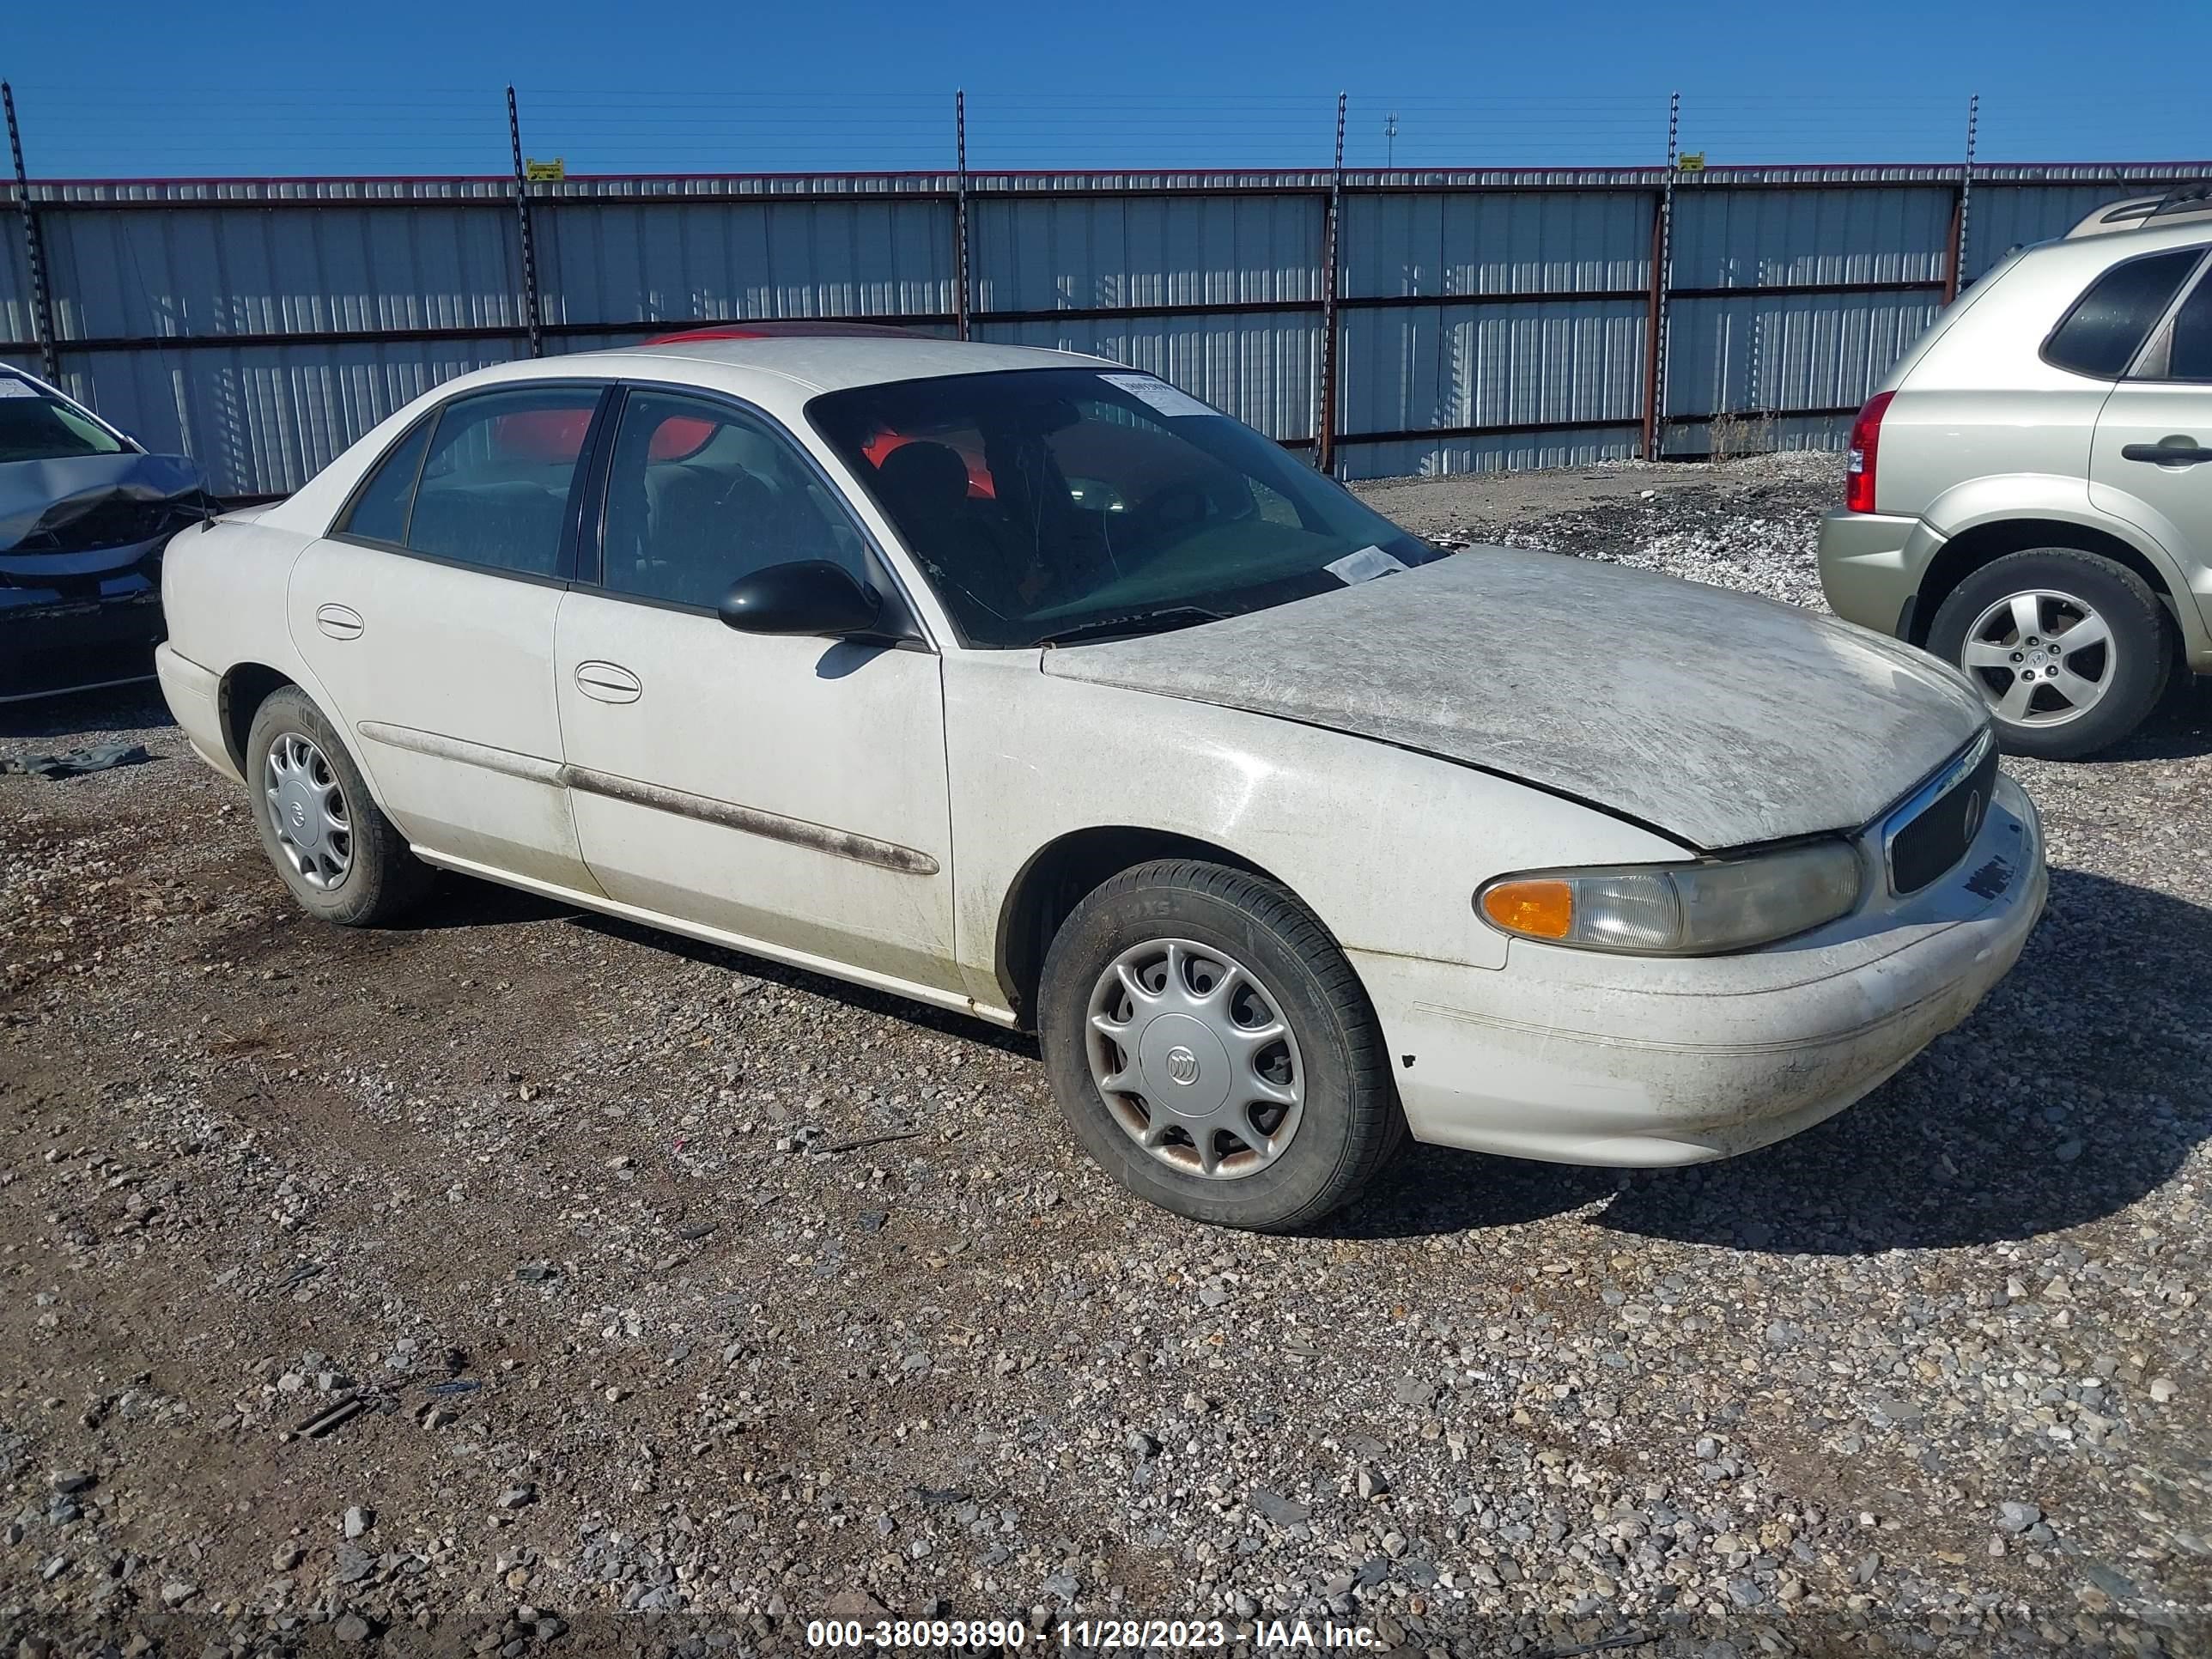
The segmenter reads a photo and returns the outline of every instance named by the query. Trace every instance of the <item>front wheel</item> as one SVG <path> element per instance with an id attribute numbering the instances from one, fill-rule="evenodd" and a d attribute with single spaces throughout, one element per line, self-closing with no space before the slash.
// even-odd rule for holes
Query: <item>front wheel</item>
<path id="1" fill-rule="evenodd" d="M 1930 624 L 1928 649 L 1958 665 L 1981 690 L 2000 743 L 2008 752 L 2046 759 L 2077 759 L 2111 746 L 2131 733 L 2150 713 L 2165 690 L 2172 657 L 2168 620 L 2158 599 L 2136 572 L 2103 556 L 2069 548 L 2043 548 L 2009 554 L 1971 574 L 1943 602 Z"/>
<path id="2" fill-rule="evenodd" d="M 1047 955 L 1040 991 L 1040 1034 L 1049 1078 L 1069 1127 L 1097 1162 L 1139 1197 L 1191 1219 L 1268 1232 L 1308 1227 L 1352 1199 L 1403 1144 L 1405 1127 L 1374 1013 L 1350 964 L 1316 917 L 1280 885 L 1228 866 L 1169 860 L 1124 871 L 1082 899 L 1059 930 Z"/>

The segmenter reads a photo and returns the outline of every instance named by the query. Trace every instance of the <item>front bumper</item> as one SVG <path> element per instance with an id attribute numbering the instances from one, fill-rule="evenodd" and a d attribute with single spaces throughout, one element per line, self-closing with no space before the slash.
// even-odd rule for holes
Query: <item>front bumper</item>
<path id="1" fill-rule="evenodd" d="M 143 544 L 86 555 L 0 556 L 0 702 L 141 679 L 153 673 L 152 650 L 164 631 L 159 584 L 160 556 L 167 536 Z"/>
<path id="2" fill-rule="evenodd" d="M 1910 637 L 1912 620 L 1910 611 L 1929 561 L 1940 542 L 1917 517 L 1863 514 L 1836 508 L 1823 515 L 1818 537 L 1818 563 L 1823 591 L 1831 608 L 1845 620 L 1897 637 Z"/>
<path id="3" fill-rule="evenodd" d="M 1513 941 L 1501 971 L 1354 952 L 1388 1039 L 1408 1122 L 1416 1139 L 1546 1161 L 1650 1168 L 1705 1161 L 1753 1150 L 1815 1124 L 1864 1096 L 1966 1017 L 2014 963 L 2045 903 L 2047 884 L 2039 822 L 2024 791 L 2001 777 L 1980 835 L 1960 863 L 1931 888 L 1893 908 L 1880 907 L 1758 952 L 1699 959 L 1638 959 Z"/>

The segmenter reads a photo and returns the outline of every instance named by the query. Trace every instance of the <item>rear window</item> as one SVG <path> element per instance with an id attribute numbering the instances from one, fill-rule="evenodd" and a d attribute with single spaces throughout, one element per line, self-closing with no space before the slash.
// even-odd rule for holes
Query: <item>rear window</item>
<path id="1" fill-rule="evenodd" d="M 2183 249 L 2131 260 L 2108 270 L 2086 290 L 2045 343 L 2043 356 L 2057 367 L 2099 378 L 2117 379 L 2121 376 L 2200 257 L 2200 249 Z"/>

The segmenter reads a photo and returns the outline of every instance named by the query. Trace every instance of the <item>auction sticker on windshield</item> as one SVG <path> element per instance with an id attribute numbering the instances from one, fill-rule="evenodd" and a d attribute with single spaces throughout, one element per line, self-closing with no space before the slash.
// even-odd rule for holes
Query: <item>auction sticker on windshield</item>
<path id="1" fill-rule="evenodd" d="M 1410 567 L 1378 546 L 1369 544 L 1328 563 L 1322 567 L 1347 585 L 1353 585 L 1377 577 L 1406 570 Z"/>
<path id="2" fill-rule="evenodd" d="M 1214 416 L 1220 412 L 1165 382 L 1149 375 L 1129 374 L 1105 374 L 1100 379 L 1139 399 L 1158 412 L 1170 416 Z"/>

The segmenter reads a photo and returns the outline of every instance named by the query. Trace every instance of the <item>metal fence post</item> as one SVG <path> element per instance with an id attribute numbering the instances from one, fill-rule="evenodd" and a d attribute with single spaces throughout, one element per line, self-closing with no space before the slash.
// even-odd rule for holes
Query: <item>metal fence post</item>
<path id="1" fill-rule="evenodd" d="M 1971 222 L 1971 192 L 1974 166 L 1978 112 L 1978 96 L 1977 93 L 1970 95 L 1965 160 L 1959 201 L 1957 252 L 1954 270 L 1954 290 L 1962 275 L 1970 246 Z"/>
<path id="2" fill-rule="evenodd" d="M 16 198 L 24 239 L 31 295 L 31 321 L 45 379 L 52 383 L 59 383 L 58 356 L 54 337 L 50 291 L 40 221 L 31 204 L 18 120 L 10 84 L 0 81 L 0 104 L 3 104 L 16 187 Z"/>
<path id="3" fill-rule="evenodd" d="M 1647 287 L 1646 326 L 1642 382 L 1643 402 L 1640 439 L 1640 458 L 1647 462 L 1657 459 L 1657 404 L 1659 377 L 1661 320 L 1665 303 L 1665 280 L 1667 198 L 1663 185 L 1652 197 Z"/>
<path id="4" fill-rule="evenodd" d="M 1680 93 L 1670 93 L 1666 171 L 1655 211 L 1647 317 L 1643 459 L 1650 462 L 1662 458 L 1671 270 L 1671 220 L 1675 182 L 1679 166 Z"/>
<path id="5" fill-rule="evenodd" d="M 965 139 L 964 89 L 956 90 L 956 149 L 957 167 L 956 216 L 957 337 L 964 342 L 971 337 L 971 277 L 969 190 Z"/>
<path id="6" fill-rule="evenodd" d="M 1322 300 L 1321 356 L 1315 465 L 1323 473 L 1334 473 L 1338 392 L 1338 252 L 1342 193 L 1346 97 L 1341 91 L 1337 100 L 1334 164 L 1325 215 L 1322 276 Z"/>
<path id="7" fill-rule="evenodd" d="M 543 356 L 542 318 L 536 269 L 533 230 L 523 153 L 520 139 L 518 107 L 515 90 L 510 83 L 506 89 L 525 292 L 525 307 L 531 357 Z"/>

